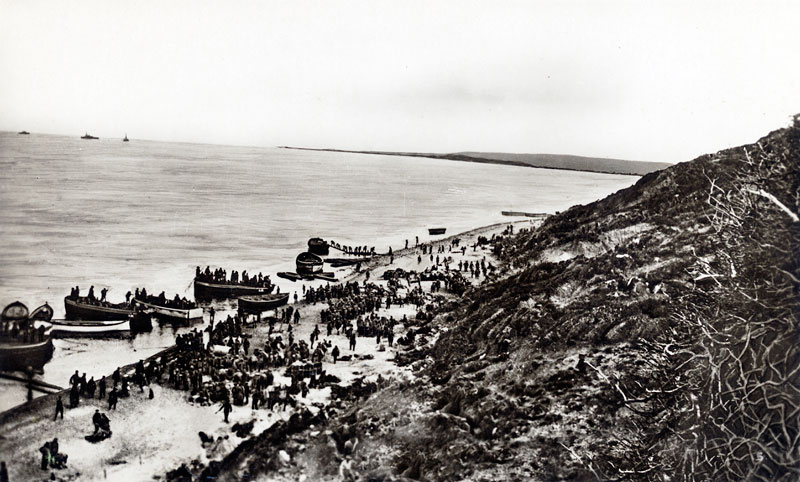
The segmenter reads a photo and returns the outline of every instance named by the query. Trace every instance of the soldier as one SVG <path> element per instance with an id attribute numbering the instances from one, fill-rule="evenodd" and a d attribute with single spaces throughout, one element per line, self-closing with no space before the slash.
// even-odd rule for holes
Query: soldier
<path id="1" fill-rule="evenodd" d="M 60 415 L 62 420 L 63 420 L 64 410 L 63 404 L 61 396 L 59 396 L 56 403 L 55 415 L 54 416 L 54 422 L 58 417 L 60 413 Z"/>

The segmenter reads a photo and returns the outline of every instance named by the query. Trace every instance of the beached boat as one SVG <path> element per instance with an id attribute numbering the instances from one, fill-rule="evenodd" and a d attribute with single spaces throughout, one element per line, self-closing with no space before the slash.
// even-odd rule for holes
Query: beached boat
<path id="1" fill-rule="evenodd" d="M 318 279 L 331 282 L 335 282 L 339 281 L 337 279 L 332 272 L 321 272 L 319 273 L 315 273 L 315 278 Z"/>
<path id="2" fill-rule="evenodd" d="M 38 321 L 50 322 L 53 316 L 54 312 L 53 308 L 49 306 L 46 302 L 45 304 L 37 308 L 32 312 L 28 318 L 31 322 Z"/>
<path id="3" fill-rule="evenodd" d="M 268 294 L 274 290 L 274 285 L 264 286 L 253 286 L 231 283 L 216 283 L 194 279 L 194 296 L 196 300 L 228 299 L 243 296 L 250 296 Z"/>
<path id="4" fill-rule="evenodd" d="M 30 367 L 36 371 L 40 371 L 45 364 L 51 359 L 53 351 L 52 337 L 46 336 L 44 340 L 36 343 L 17 343 L 4 339 L 0 339 L 0 371 L 23 371 Z"/>
<path id="5" fill-rule="evenodd" d="M 151 302 L 147 302 L 136 298 L 134 301 L 136 307 L 144 311 L 150 312 L 154 315 L 160 317 L 177 320 L 188 320 L 199 319 L 203 317 L 203 309 L 199 307 L 196 307 L 184 309 L 158 305 Z"/>
<path id="6" fill-rule="evenodd" d="M 326 258 L 325 263 L 333 267 L 342 267 L 354 265 L 366 261 L 364 258 Z"/>
<path id="7" fill-rule="evenodd" d="M 87 297 L 76 298 L 67 296 L 64 300 L 66 317 L 69 320 L 83 320 L 106 321 L 126 319 L 129 315 L 133 314 L 133 310 L 130 304 L 123 303 L 113 304 L 109 303 L 103 304 L 98 304 L 91 303 Z"/>
<path id="8" fill-rule="evenodd" d="M 18 370 L 23 371 L 30 367 L 39 372 L 52 356 L 53 348 L 51 336 L 46 336 L 42 339 L 35 338 L 39 341 L 22 341 L 20 337 L 14 338 L 7 336 L 0 336 L 0 371 L 11 371 Z M 15 323 L 28 326 L 34 322 L 29 316 L 29 309 L 22 303 L 18 301 L 5 307 L 0 315 L 0 319 L 5 323 Z M 37 316 L 36 320 L 46 320 L 48 311 L 52 317 L 52 310 L 47 304 L 34 311 Z"/>
<path id="9" fill-rule="evenodd" d="M 152 331 L 153 326 L 152 321 L 152 315 L 148 312 L 140 311 L 135 313 L 131 316 L 129 324 L 130 324 L 130 329 L 132 333 L 148 332 Z"/>
<path id="10" fill-rule="evenodd" d="M 127 318 L 123 320 L 100 321 L 54 320 L 50 322 L 51 326 L 50 333 L 54 338 L 75 337 L 105 337 L 125 335 L 131 331 L 130 322 Z"/>
<path id="11" fill-rule="evenodd" d="M 87 133 L 85 133 L 85 135 L 80 138 L 83 139 L 89 139 L 96 140 L 100 138 L 98 137 L 92 136 Z"/>
<path id="12" fill-rule="evenodd" d="M 286 304 L 289 298 L 289 292 L 283 293 L 254 296 L 244 296 L 238 298 L 238 306 L 240 310 L 249 313 L 260 313 L 264 311 L 270 310 Z"/>
<path id="13" fill-rule="evenodd" d="M 438 235 L 445 234 L 446 230 L 446 228 L 429 228 L 428 231 L 430 235 Z"/>
<path id="14" fill-rule="evenodd" d="M 27 135 L 31 134 L 27 131 L 24 130 L 17 133 L 20 135 Z"/>
<path id="15" fill-rule="evenodd" d="M 303 275 L 303 274 L 316 273 L 322 271 L 323 267 L 323 260 L 318 256 L 309 252 L 303 252 L 298 255 L 296 259 L 296 265 L 297 273 Z"/>
<path id="16" fill-rule="evenodd" d="M 329 254 L 329 246 L 327 242 L 321 238 L 311 238 L 308 242 L 308 252 L 316 255 L 325 256 Z"/>
<path id="17" fill-rule="evenodd" d="M 296 273 L 292 272 L 278 272 L 277 275 L 279 277 L 295 282 L 301 279 L 303 277 Z"/>

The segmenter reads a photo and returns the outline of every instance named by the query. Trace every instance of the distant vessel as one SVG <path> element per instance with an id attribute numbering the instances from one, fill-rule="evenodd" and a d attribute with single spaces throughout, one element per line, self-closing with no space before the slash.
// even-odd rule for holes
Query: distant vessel
<path id="1" fill-rule="evenodd" d="M 85 133 L 85 135 L 80 138 L 83 139 L 91 139 L 95 140 L 100 138 L 98 137 L 92 136 L 87 133 Z"/>
<path id="2" fill-rule="evenodd" d="M 428 230 L 430 235 L 440 235 L 445 233 L 446 232 L 446 228 L 429 228 Z"/>
<path id="3" fill-rule="evenodd" d="M 129 142 L 129 140 L 127 136 L 127 132 L 124 137 L 123 142 Z"/>
<path id="4" fill-rule="evenodd" d="M 31 134 L 27 131 L 24 130 L 17 133 L 20 135 L 27 135 Z"/>

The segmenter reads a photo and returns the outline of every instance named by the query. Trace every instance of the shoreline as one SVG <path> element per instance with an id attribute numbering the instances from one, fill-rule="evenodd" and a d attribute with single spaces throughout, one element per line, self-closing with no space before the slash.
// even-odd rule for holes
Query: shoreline
<path id="1" fill-rule="evenodd" d="M 38 397 L 32 401 L 16 406 L 0 414 L 0 426 L 5 434 L 9 434 L 0 443 L 0 447 L 6 446 L 9 450 L 1 450 L 8 453 L 29 453 L 27 449 L 15 445 L 15 442 L 24 446 L 38 446 L 55 433 L 65 432 L 68 427 L 59 427 L 59 422 L 52 422 L 49 418 L 53 412 L 56 398 L 60 395 L 63 400 L 68 400 L 68 390 Z M 358 355 L 369 354 L 375 356 L 362 359 L 356 358 L 344 369 L 341 361 L 338 365 L 331 365 L 326 358 L 326 369 L 330 374 L 332 367 L 337 367 L 334 372 L 341 381 L 337 384 L 344 387 L 357 378 L 374 377 L 392 377 L 407 369 L 399 367 L 395 362 L 399 347 L 389 348 L 378 357 L 378 353 L 363 353 L 363 349 L 374 345 L 374 339 L 371 343 L 368 337 L 359 337 Z M 353 267 L 337 269 L 337 275 L 342 274 L 338 282 L 333 284 L 342 284 L 353 281 L 360 282 L 364 281 L 366 270 L 371 272 L 371 282 L 386 283 L 382 278 L 383 270 L 417 266 L 418 247 L 410 246 L 394 251 L 394 263 L 389 264 L 389 254 L 381 254 L 374 256 L 363 263 L 361 272 L 356 272 Z M 175 404 L 175 409 L 179 410 L 183 407 L 183 412 L 197 412 L 196 416 L 202 419 L 203 431 L 208 424 L 212 427 L 210 434 L 231 426 L 220 426 L 221 415 L 204 415 L 217 405 L 199 407 L 186 400 L 186 392 L 175 390 L 165 384 L 153 383 L 157 398 L 175 398 L 183 402 Z M 479 236 L 504 229 L 507 225 L 524 226 L 531 226 L 536 224 L 526 219 L 487 225 L 422 243 L 431 246 L 449 245 L 454 238 L 475 239 Z M 300 302 L 288 304 L 303 312 L 302 323 L 297 327 L 298 340 L 305 339 L 311 330 L 311 325 L 319 323 L 319 311 L 325 307 L 326 303 L 316 303 L 313 307 L 301 299 Z M 145 419 L 149 405 L 157 405 L 145 399 L 141 399 L 133 386 L 131 398 L 122 400 L 120 412 L 108 412 L 112 417 L 112 427 L 121 424 L 117 419 L 128 409 L 135 411 L 143 411 Z M 254 430 L 251 436 L 242 439 L 222 453 L 218 453 L 216 458 L 228 456 L 243 443 L 266 431 L 284 416 L 273 417 L 270 412 L 265 418 L 260 414 L 255 418 L 258 431 Z M 67 409 L 65 413 L 72 421 L 84 427 L 90 425 L 88 417 L 82 418 L 69 417 L 70 413 L 74 412 L 80 417 L 79 413 L 96 408 L 104 411 L 105 400 L 81 398 L 81 403 L 76 409 Z M 194 431 L 194 436 L 189 440 L 175 440 L 179 443 L 184 442 L 195 448 L 195 455 L 168 456 L 173 469 L 188 460 L 197 460 L 197 455 L 209 462 L 213 458 L 205 456 Z M 293 413 L 303 407 L 313 411 L 321 409 L 315 405 L 327 406 L 330 402 L 330 389 L 326 387 L 313 396 L 309 397 L 307 405 L 298 404 L 298 408 L 288 412 Z M 135 466 L 116 465 L 116 459 L 99 457 L 94 463 L 88 462 L 93 469 L 114 472 L 136 470 Z M 176 350 L 174 345 L 146 358 L 146 362 L 165 356 L 170 356 Z M 254 341 L 264 324 L 246 328 L 243 332 L 248 334 Z M 17 440 L 25 437 L 22 433 L 38 426 L 41 430 L 34 430 L 39 436 L 33 440 Z M 244 418 L 239 422 L 244 422 L 253 416 L 246 407 L 236 407 L 234 414 L 241 411 Z M 134 371 L 135 362 L 121 367 L 122 374 Z M 31 453 L 25 457 L 32 457 L 25 465 L 36 465 L 38 454 Z M 84 459 L 82 475 L 101 477 L 98 473 L 91 475 L 86 473 L 86 463 Z M 71 455 L 73 448 L 62 442 L 65 452 Z M 163 474 L 163 467 L 158 467 L 155 473 L 145 474 L 149 476 Z M 56 471 L 57 475 L 66 475 L 71 471 L 68 463 L 66 471 Z M 71 427 L 69 438 L 74 436 L 79 427 Z M 121 436 L 115 434 L 115 439 L 104 447 L 120 441 Z M 390 311 L 400 316 L 402 311 L 393 307 Z M 226 312 L 220 309 L 217 315 L 222 319 Z M 277 368 L 281 373 L 286 370 L 286 366 Z M 337 338 L 340 348 L 344 348 L 343 342 Z M 407 315 L 412 318 L 412 313 L 406 308 Z M 127 415 L 122 415 L 122 426 Z M 228 432 L 232 440 L 233 435 Z M 88 446 L 90 453 L 92 448 Z"/>
<path id="2" fill-rule="evenodd" d="M 444 160 L 500 165 L 531 168 L 559 170 L 578 172 L 587 172 L 603 174 L 641 177 L 647 174 L 669 167 L 671 164 L 659 162 L 633 161 L 602 158 L 597 159 L 608 161 L 614 161 L 622 163 L 644 163 L 653 164 L 652 168 L 637 170 L 632 169 L 626 172 L 612 170 L 594 169 L 537 164 L 514 160 L 492 158 L 456 153 L 448 153 L 444 154 L 395 151 L 378 151 L 323 148 L 312 148 L 289 146 L 278 146 L 279 149 L 358 154 L 426 158 Z M 574 158 L 593 159 L 583 156 L 561 155 L 553 155 L 553 157 L 565 156 Z"/>

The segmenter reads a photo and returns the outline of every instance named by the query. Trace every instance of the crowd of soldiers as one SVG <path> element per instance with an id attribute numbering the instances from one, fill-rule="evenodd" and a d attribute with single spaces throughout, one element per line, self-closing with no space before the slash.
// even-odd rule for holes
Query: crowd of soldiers
<path id="1" fill-rule="evenodd" d="M 358 246 L 354 246 L 342 245 L 339 243 L 332 241 L 331 240 L 328 244 L 336 249 L 340 250 L 346 254 L 361 256 L 372 256 L 376 255 L 376 247 Z"/>
<path id="2" fill-rule="evenodd" d="M 76 300 L 80 300 L 81 303 L 90 304 L 98 306 L 112 307 L 129 306 L 132 300 L 131 299 L 132 294 L 129 290 L 126 294 L 126 300 L 124 304 L 118 304 L 110 303 L 106 298 L 109 290 L 106 288 L 101 288 L 99 299 L 94 292 L 94 286 L 92 285 L 89 289 L 87 295 L 81 298 L 79 285 L 72 288 L 71 287 L 70 298 Z"/>
<path id="3" fill-rule="evenodd" d="M 135 288 L 134 299 L 153 305 L 184 310 L 196 308 L 198 305 L 194 302 L 190 301 L 185 297 L 180 297 L 177 293 L 172 300 L 167 298 L 164 291 L 156 296 L 148 294 L 146 288 Z"/>
<path id="4" fill-rule="evenodd" d="M 270 287 L 272 283 L 269 275 L 264 275 L 260 272 L 254 276 L 250 276 L 245 269 L 240 273 L 233 269 L 230 274 L 230 279 L 228 279 L 226 270 L 222 268 L 218 268 L 212 271 L 208 265 L 204 271 L 197 265 L 195 278 L 200 281 L 224 284 L 234 284 L 246 286 L 261 287 Z"/>
<path id="5" fill-rule="evenodd" d="M 29 319 L 24 320 L 12 320 L 0 322 L 0 339 L 23 344 L 29 344 L 45 341 L 45 335 L 46 329 L 41 324 L 38 328 L 33 325 Z"/>
<path id="6" fill-rule="evenodd" d="M 177 336 L 177 355 L 170 360 L 165 368 L 168 375 L 166 383 L 173 388 L 191 392 L 190 398 L 197 403 L 208 405 L 219 403 L 226 422 L 233 406 L 250 405 L 252 409 L 266 408 L 272 410 L 278 407 L 285 409 L 296 404 L 296 395 L 306 397 L 309 389 L 319 387 L 325 374 L 322 368 L 322 362 L 329 348 L 329 343 L 318 342 L 319 330 L 314 331 L 309 344 L 304 340 L 295 341 L 291 322 L 287 323 L 288 341 L 284 342 L 283 336 L 274 332 L 274 326 L 280 320 L 270 317 L 270 333 L 263 347 L 251 349 L 249 337 L 241 332 L 242 320 L 237 316 L 229 318 L 208 329 L 210 342 L 203 344 L 203 332 L 197 331 Z M 288 384 L 276 384 L 272 370 L 286 368 L 292 381 Z M 299 318 L 284 315 L 284 319 L 293 319 L 299 322 Z"/>

